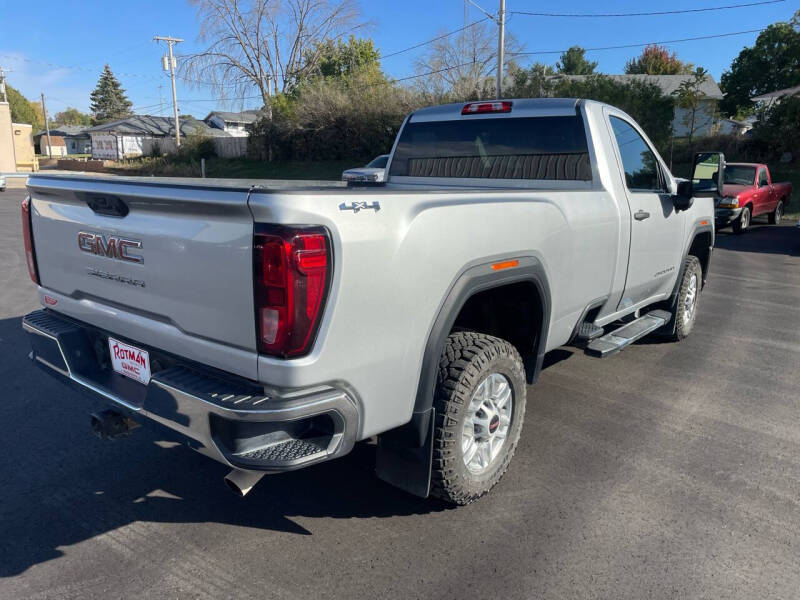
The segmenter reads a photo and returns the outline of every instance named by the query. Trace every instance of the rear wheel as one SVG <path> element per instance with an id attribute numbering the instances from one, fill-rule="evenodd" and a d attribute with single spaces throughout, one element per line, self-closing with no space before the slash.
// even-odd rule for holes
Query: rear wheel
<path id="1" fill-rule="evenodd" d="M 487 493 L 500 479 L 507 469 L 515 450 L 520 434 L 525 413 L 526 385 L 523 362 L 517 350 L 506 340 L 474 332 L 462 331 L 450 334 L 440 361 L 434 404 L 436 415 L 431 493 L 446 501 L 462 505 L 471 503 Z"/>
<path id="2" fill-rule="evenodd" d="M 749 206 L 745 206 L 742 210 L 741 214 L 737 220 L 733 222 L 732 226 L 734 232 L 738 234 L 743 233 L 749 228 L 751 220 L 751 210 Z"/>
<path id="3" fill-rule="evenodd" d="M 780 224 L 783 214 L 784 208 L 783 204 L 783 200 L 780 200 L 777 205 L 773 212 L 769 214 L 768 219 L 770 224 Z"/>

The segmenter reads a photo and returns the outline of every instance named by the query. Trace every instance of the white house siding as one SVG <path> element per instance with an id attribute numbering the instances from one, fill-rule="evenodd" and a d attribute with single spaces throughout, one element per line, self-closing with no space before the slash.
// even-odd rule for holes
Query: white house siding
<path id="1" fill-rule="evenodd" d="M 67 149 L 67 154 L 88 154 L 92 152 L 91 139 L 83 137 L 75 137 L 65 136 L 65 141 Z"/>
<path id="2" fill-rule="evenodd" d="M 242 123 L 227 123 L 224 129 L 230 136 L 235 137 L 246 137 L 249 135 L 246 129 L 246 125 Z"/>
<path id="3" fill-rule="evenodd" d="M 714 122 L 714 117 L 716 109 L 716 100 L 701 100 L 695 115 L 693 137 L 701 137 L 711 135 Z M 673 129 L 675 137 L 688 137 L 692 128 L 691 120 L 692 120 L 691 110 L 681 108 L 676 105 L 674 114 L 673 125 Z"/>
<path id="4" fill-rule="evenodd" d="M 142 156 L 143 152 L 144 136 L 124 135 L 122 138 L 122 158 L 129 158 Z"/>

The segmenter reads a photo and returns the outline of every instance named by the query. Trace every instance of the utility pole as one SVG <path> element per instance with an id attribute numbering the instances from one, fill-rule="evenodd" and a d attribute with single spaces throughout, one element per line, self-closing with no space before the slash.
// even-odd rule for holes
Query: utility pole
<path id="1" fill-rule="evenodd" d="M 175 126 L 175 132 L 176 146 L 180 147 L 180 127 L 178 111 L 175 77 L 175 72 L 176 62 L 173 53 L 173 44 L 185 41 L 179 38 L 174 38 L 170 36 L 154 36 L 154 41 L 165 41 L 168 45 L 168 63 L 171 79 L 173 102 L 173 106 Z"/>
<path id="2" fill-rule="evenodd" d="M 6 70 L 0 65 L 0 96 L 2 96 L 2 100 L 0 101 L 7 102 L 6 86 L 5 79 L 5 74 L 11 71 L 11 69 Z"/>
<path id="3" fill-rule="evenodd" d="M 502 97 L 502 80 L 503 74 L 504 46 L 506 5 L 505 0 L 500 0 L 499 12 L 495 15 L 490 13 L 477 4 L 474 0 L 465 0 L 477 8 L 482 12 L 496 24 L 498 25 L 498 56 L 497 71 L 496 96 L 498 99 Z"/>
<path id="4" fill-rule="evenodd" d="M 505 0 L 500 0 L 500 5 L 497 22 L 499 27 L 498 46 L 497 82 L 496 85 L 496 96 L 499 100 L 502 96 L 503 64 L 504 60 L 504 45 L 505 23 L 505 15 L 506 11 L 505 6 Z"/>
<path id="5" fill-rule="evenodd" d="M 47 113 L 45 102 L 45 96 L 43 92 L 41 94 L 42 107 L 44 118 L 45 123 L 46 133 L 48 148 L 48 155 L 52 160 L 52 153 L 51 138 L 50 134 L 48 118 Z"/>

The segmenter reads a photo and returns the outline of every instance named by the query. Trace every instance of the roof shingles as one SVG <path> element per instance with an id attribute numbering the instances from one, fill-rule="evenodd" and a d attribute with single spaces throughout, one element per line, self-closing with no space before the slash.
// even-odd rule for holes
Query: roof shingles
<path id="1" fill-rule="evenodd" d="M 95 126 L 88 129 L 87 133 L 110 133 L 151 136 L 156 137 L 175 135 L 174 118 L 144 115 L 135 115 L 127 118 Z M 228 133 L 218 129 L 210 127 L 205 123 L 192 117 L 180 118 L 180 135 L 202 134 L 211 137 L 228 137 Z"/>

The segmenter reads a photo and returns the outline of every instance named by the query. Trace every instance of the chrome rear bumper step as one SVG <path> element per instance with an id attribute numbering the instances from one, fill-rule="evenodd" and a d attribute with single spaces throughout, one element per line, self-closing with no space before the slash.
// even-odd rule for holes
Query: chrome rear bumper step
<path id="1" fill-rule="evenodd" d="M 670 321 L 672 314 L 663 310 L 653 310 L 611 332 L 591 341 L 585 348 L 585 353 L 594 357 L 603 358 L 615 354 L 627 346 L 662 327 Z"/>
<path id="2" fill-rule="evenodd" d="M 24 316 L 22 326 L 29 334 L 32 349 L 29 357 L 47 372 L 65 380 L 89 396 L 103 399 L 125 416 L 152 420 L 180 434 L 199 452 L 240 471 L 281 472 L 298 468 L 344 455 L 353 448 L 360 420 L 356 402 L 343 390 L 326 386 L 308 390 L 277 390 L 268 394 L 254 382 L 244 382 L 176 364 L 153 372 L 149 384 L 144 385 L 111 371 L 99 358 L 89 334 L 104 335 L 101 331 L 48 310 L 39 310 Z"/>

